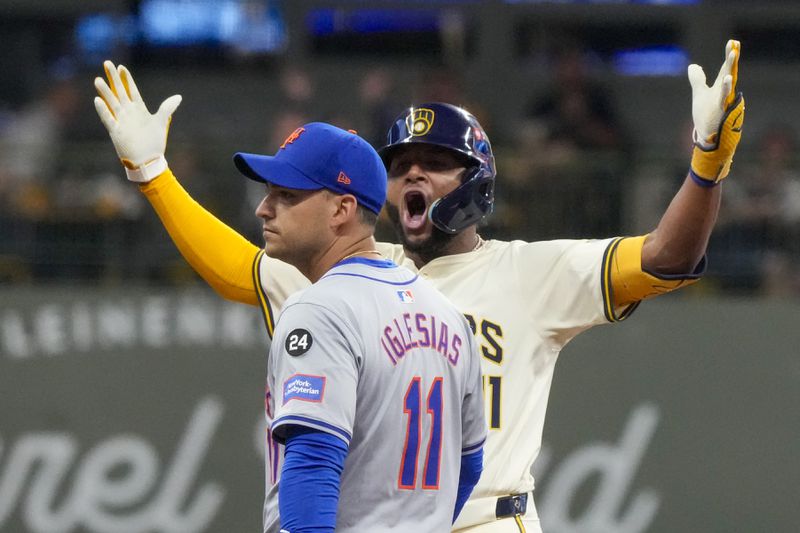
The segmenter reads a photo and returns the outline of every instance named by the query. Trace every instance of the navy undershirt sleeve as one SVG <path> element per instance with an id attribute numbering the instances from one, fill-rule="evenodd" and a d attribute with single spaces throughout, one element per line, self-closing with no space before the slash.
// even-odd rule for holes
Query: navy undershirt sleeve
<path id="1" fill-rule="evenodd" d="M 284 462 L 281 472 L 279 487 L 279 508 L 281 528 L 291 533 L 333 533 L 335 529 L 341 476 L 348 449 L 347 444 L 338 437 L 322 431 L 297 425 L 290 425 L 285 427 L 286 437 Z"/>

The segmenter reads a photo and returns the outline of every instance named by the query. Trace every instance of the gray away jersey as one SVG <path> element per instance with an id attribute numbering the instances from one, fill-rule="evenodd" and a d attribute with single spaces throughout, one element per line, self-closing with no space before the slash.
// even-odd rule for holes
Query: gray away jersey
<path id="1" fill-rule="evenodd" d="M 287 425 L 297 424 L 325 431 L 343 440 L 349 447 L 341 479 L 336 532 L 449 531 L 457 492 L 461 455 L 481 449 L 486 436 L 479 356 L 474 337 L 464 316 L 431 285 L 407 269 L 386 261 L 354 259 L 338 264 L 315 284 L 288 299 L 277 323 L 267 365 L 267 493 L 264 510 L 264 531 L 279 532 L 277 484 L 282 463 L 282 436 Z"/>

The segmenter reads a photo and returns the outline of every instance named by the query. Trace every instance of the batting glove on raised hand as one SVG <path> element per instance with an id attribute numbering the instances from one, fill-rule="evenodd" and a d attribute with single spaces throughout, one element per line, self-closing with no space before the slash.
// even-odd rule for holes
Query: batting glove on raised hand
<path id="1" fill-rule="evenodd" d="M 163 101 L 155 115 L 149 112 L 128 69 L 121 65 L 117 68 L 110 60 L 103 63 L 108 83 L 100 77 L 95 78 L 94 84 L 99 96 L 94 99 L 95 108 L 102 122 L 108 131 L 117 153 L 125 168 L 128 179 L 135 182 L 145 183 L 150 181 L 166 170 L 168 166 L 164 156 L 168 131 L 172 116 L 183 98 L 179 95 L 174 95 Z"/>
<path id="2" fill-rule="evenodd" d="M 694 124 L 694 145 L 690 173 L 695 182 L 706 187 L 715 186 L 728 175 L 735 151 L 740 139 L 745 107 L 743 95 L 735 92 L 738 75 L 738 62 L 740 54 L 740 42 L 733 40 L 729 40 L 726 47 L 726 58 L 712 86 L 708 87 L 703 69 L 699 65 L 693 64 L 688 67 L 688 76 L 692 91 L 692 113 Z"/>

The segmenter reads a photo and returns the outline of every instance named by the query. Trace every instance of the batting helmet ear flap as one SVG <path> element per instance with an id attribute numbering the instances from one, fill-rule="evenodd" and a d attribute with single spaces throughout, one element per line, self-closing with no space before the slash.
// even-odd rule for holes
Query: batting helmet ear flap
<path id="1" fill-rule="evenodd" d="M 477 166 L 467 170 L 462 183 L 455 190 L 433 202 L 429 209 L 429 218 L 436 227 L 449 234 L 455 234 L 474 224 L 478 223 L 492 212 L 494 199 L 494 175 L 487 169 L 481 166 Z"/>

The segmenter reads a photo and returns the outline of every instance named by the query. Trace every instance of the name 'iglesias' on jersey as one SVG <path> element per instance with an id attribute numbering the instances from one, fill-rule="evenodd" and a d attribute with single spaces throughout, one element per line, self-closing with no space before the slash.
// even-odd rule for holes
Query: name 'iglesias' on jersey
<path id="1" fill-rule="evenodd" d="M 422 313 L 415 313 L 412 319 L 411 313 L 406 312 L 399 316 L 392 319 L 383 329 L 383 336 L 380 341 L 384 351 L 395 366 L 405 355 L 408 351 L 417 348 L 430 348 L 436 351 L 446 358 L 453 367 L 457 365 L 463 341 L 457 333 L 449 333 L 453 329 L 444 321 L 435 316 Z"/>

